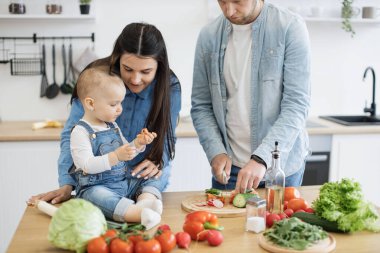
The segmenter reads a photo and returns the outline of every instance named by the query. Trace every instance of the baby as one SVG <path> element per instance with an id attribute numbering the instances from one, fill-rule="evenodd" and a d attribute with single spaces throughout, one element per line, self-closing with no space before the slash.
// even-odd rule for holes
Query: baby
<path id="1" fill-rule="evenodd" d="M 126 161 L 132 160 L 135 156 L 144 151 L 146 145 L 152 143 L 157 134 L 153 132 L 149 132 L 146 128 L 142 129 L 135 139 L 130 143 L 124 138 L 115 120 L 123 110 L 122 105 L 126 92 L 125 84 L 118 76 L 109 74 L 105 68 L 96 67 L 87 69 L 81 73 L 77 83 L 78 96 L 83 106 L 84 114 L 82 118 L 72 130 L 70 141 L 71 154 L 76 168 L 75 174 L 78 184 L 76 188 L 76 196 L 88 200 L 100 208 L 107 218 L 122 222 L 141 222 L 148 230 L 161 222 L 162 202 L 154 193 L 158 190 L 151 188 L 155 185 L 148 184 L 156 179 L 143 179 L 138 176 L 134 177 L 128 169 Z"/>

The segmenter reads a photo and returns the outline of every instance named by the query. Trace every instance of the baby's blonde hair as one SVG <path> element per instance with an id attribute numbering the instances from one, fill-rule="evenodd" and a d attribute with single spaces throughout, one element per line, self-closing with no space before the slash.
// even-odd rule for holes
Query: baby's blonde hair
<path id="1" fill-rule="evenodd" d="M 103 67 L 93 67 L 85 70 L 81 73 L 77 81 L 77 92 L 78 96 L 81 101 L 92 94 L 92 92 L 97 91 L 106 87 L 111 83 L 119 82 L 123 85 L 123 82 L 119 76 L 109 74 L 107 68 Z"/>

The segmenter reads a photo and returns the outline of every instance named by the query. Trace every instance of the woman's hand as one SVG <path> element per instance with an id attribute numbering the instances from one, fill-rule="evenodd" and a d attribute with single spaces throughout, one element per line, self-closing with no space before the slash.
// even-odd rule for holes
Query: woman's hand
<path id="1" fill-rule="evenodd" d="M 132 172 L 132 176 L 134 176 L 139 173 L 140 172 L 142 173 L 136 176 L 138 177 L 136 178 L 142 178 L 146 179 L 154 177 L 156 179 L 157 179 L 161 176 L 162 172 L 163 171 L 159 170 L 159 166 L 154 164 L 152 161 L 145 159 L 144 161 L 139 164 L 134 168 Z"/>
<path id="2" fill-rule="evenodd" d="M 34 204 L 37 200 L 42 200 L 54 204 L 60 203 L 70 199 L 71 197 L 71 193 L 73 189 L 73 186 L 69 185 L 65 185 L 60 188 L 56 190 L 51 191 L 44 193 L 39 194 L 35 196 L 32 196 L 28 201 L 28 203 Z"/>

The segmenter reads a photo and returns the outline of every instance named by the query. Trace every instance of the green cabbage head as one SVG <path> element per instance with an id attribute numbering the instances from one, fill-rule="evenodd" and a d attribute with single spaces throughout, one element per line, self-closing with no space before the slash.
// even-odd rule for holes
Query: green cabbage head
<path id="1" fill-rule="evenodd" d="M 91 239 L 99 236 L 105 232 L 107 228 L 107 224 L 104 216 L 100 209 L 88 201 L 81 199 L 72 199 L 64 203 L 60 207 L 53 216 L 49 227 L 48 240 L 55 246 L 64 249 L 72 250 L 78 253 L 85 252 L 87 243 Z"/>

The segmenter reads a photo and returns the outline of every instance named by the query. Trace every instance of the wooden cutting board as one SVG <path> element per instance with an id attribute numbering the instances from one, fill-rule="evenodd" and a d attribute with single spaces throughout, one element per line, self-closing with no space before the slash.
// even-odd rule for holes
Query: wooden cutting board
<path id="1" fill-rule="evenodd" d="M 181 204 L 183 210 L 189 212 L 202 210 L 200 211 L 207 211 L 212 213 L 218 216 L 219 217 L 236 217 L 245 216 L 246 210 L 245 208 L 238 208 L 229 203 L 225 204 L 223 208 L 218 208 L 206 205 L 206 198 L 205 194 L 199 194 L 197 195 L 189 196 L 184 199 Z M 225 202 L 229 202 L 228 198 Z"/>
<path id="2" fill-rule="evenodd" d="M 330 252 L 334 250 L 336 246 L 336 242 L 334 237 L 331 235 L 327 238 L 302 251 L 291 249 L 285 248 L 278 246 L 267 240 L 263 234 L 261 234 L 259 238 L 259 245 L 266 250 L 270 252 L 277 253 L 296 253 L 294 252 L 301 253 L 326 253 Z"/>

